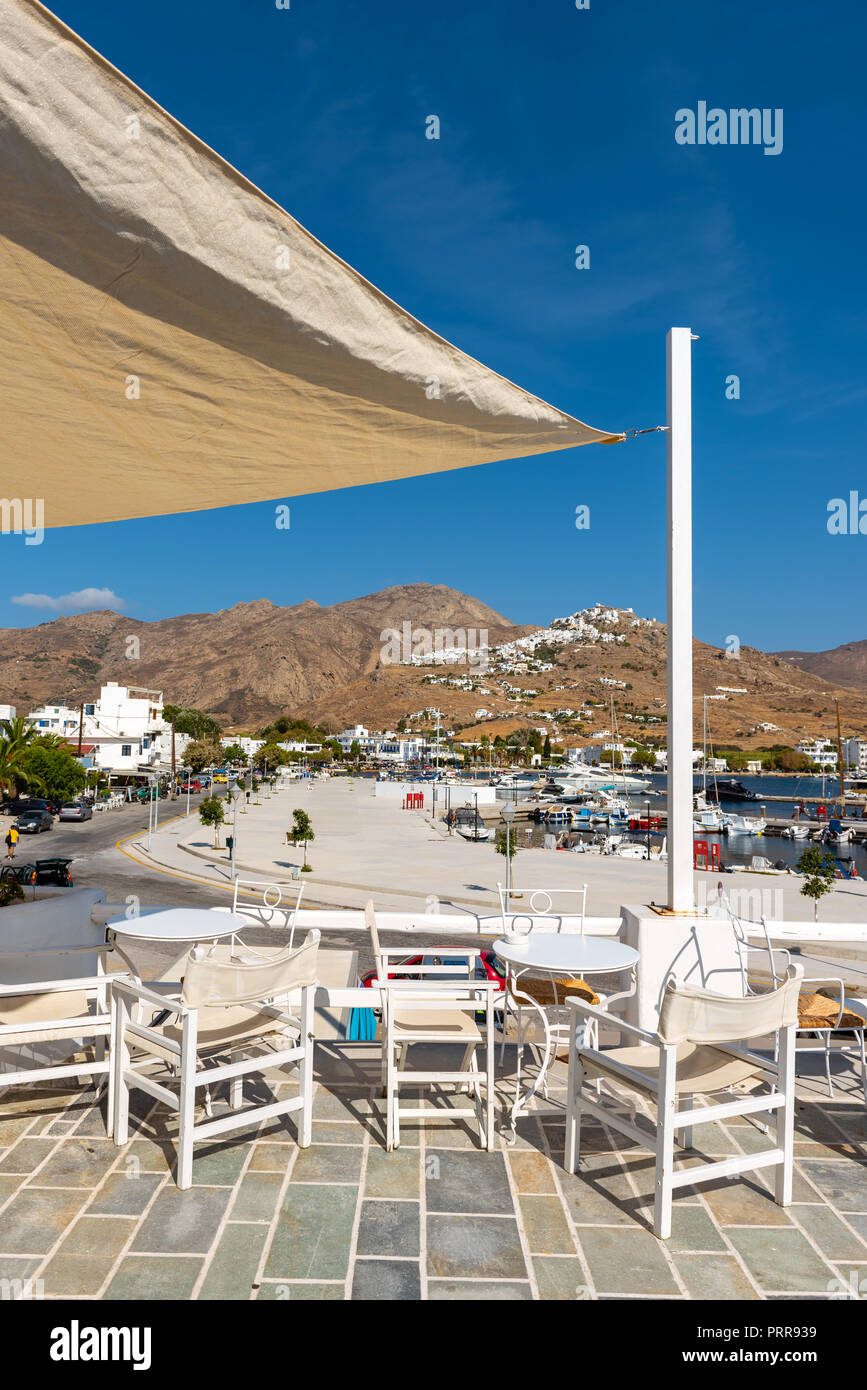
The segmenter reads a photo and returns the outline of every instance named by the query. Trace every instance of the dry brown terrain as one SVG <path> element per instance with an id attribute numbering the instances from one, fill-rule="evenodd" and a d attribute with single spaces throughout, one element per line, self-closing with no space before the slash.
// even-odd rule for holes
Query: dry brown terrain
<path id="1" fill-rule="evenodd" d="M 35 627 L 0 631 L 0 686 L 4 699 L 25 713 L 41 702 L 62 699 L 71 704 L 93 697 L 104 680 L 161 688 L 167 701 L 211 711 L 231 730 L 253 729 L 279 714 L 299 715 L 335 731 L 355 721 L 376 729 L 392 728 L 403 718 L 410 729 L 431 725 L 419 712 L 439 706 L 445 725 L 463 727 L 465 737 L 493 736 L 521 727 L 547 727 L 556 741 L 579 743 L 610 727 L 609 700 L 613 690 L 618 730 L 623 737 L 665 737 L 665 626 L 657 623 L 633 627 L 634 614 L 624 613 L 604 630 L 624 642 L 576 642 L 553 650 L 553 670 L 521 673 L 501 667 L 496 651 L 487 672 L 471 671 L 474 690 L 430 682 L 431 676 L 458 680 L 469 675 L 466 665 L 427 667 L 383 664 L 381 633 L 400 626 L 487 629 L 492 647 L 537 630 L 515 625 L 476 599 L 442 586 L 412 583 L 325 608 L 310 600 L 294 607 L 279 607 L 264 598 L 215 613 L 193 614 L 147 623 L 108 611 L 61 618 Z M 836 735 L 835 699 L 839 699 L 844 734 L 867 735 L 867 696 L 864 679 L 845 686 L 774 655 L 743 647 L 735 660 L 719 649 L 695 642 L 696 730 L 701 733 L 701 694 L 721 695 L 718 686 L 740 689 L 709 704 L 713 738 L 750 748 L 774 743 L 793 744 L 805 736 Z M 127 658 L 129 636 L 139 638 L 139 659 Z M 544 721 L 543 714 L 566 709 L 577 713 Z M 606 686 L 602 678 L 624 682 L 629 688 Z M 494 717 L 476 719 L 482 707 Z"/>

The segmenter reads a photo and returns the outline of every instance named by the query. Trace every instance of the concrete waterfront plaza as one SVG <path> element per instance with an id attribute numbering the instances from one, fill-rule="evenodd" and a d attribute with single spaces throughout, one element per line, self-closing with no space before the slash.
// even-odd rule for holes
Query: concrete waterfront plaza
<path id="1" fill-rule="evenodd" d="M 303 808 L 311 818 L 316 838 L 307 851 L 314 872 L 305 875 L 305 902 L 358 908 L 371 895 L 382 910 L 416 910 L 430 899 L 488 913 L 498 908 L 497 882 L 505 880 L 506 861 L 490 843 L 467 842 L 431 818 L 431 784 L 426 784 L 426 811 L 403 811 L 400 798 L 377 796 L 373 780 L 338 778 L 321 781 L 295 781 L 237 815 L 237 871 L 280 880 L 303 863 L 303 847 L 285 843 L 294 807 Z M 516 888 L 588 886 L 587 913 L 594 916 L 618 916 L 623 902 L 666 902 L 666 865 L 606 856 L 520 848 L 512 863 Z M 228 855 L 224 848 L 215 854 L 212 833 L 193 817 L 167 820 L 153 838 L 150 856 L 143 853 L 138 839 L 126 848 L 147 862 L 175 872 L 194 873 L 227 881 Z M 801 879 L 792 874 L 695 873 L 697 902 L 716 900 L 718 881 L 769 917 L 812 921 L 812 903 L 800 894 Z M 820 906 L 821 921 L 867 921 L 867 883 L 857 880 L 839 882 Z M 525 843 L 525 822 L 514 822 L 519 846 Z M 769 840 L 756 838 L 756 852 L 768 856 Z M 452 793 L 453 807 L 472 794 L 456 789 Z"/>

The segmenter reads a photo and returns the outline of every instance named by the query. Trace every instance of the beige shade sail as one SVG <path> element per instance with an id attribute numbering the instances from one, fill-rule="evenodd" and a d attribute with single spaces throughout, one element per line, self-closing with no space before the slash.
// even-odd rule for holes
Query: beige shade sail
<path id="1" fill-rule="evenodd" d="M 0 398 L 7 493 L 25 488 L 44 499 L 46 527 L 110 521 L 219 507 L 402 478 L 620 438 L 566 415 L 484 367 L 418 322 L 314 238 L 299 223 L 181 125 L 35 0 L 0 0 Z"/>

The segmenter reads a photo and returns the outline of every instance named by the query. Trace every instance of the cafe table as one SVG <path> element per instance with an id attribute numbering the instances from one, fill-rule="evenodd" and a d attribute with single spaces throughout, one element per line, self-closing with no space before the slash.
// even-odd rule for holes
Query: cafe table
<path id="1" fill-rule="evenodd" d="M 619 994 L 608 996 L 608 1003 L 632 993 L 634 988 L 634 970 L 639 958 L 638 952 L 614 938 L 563 932 L 550 933 L 530 932 L 523 935 L 495 940 L 493 950 L 508 968 L 507 992 L 521 1007 L 528 1006 L 539 1015 L 544 1030 L 545 1044 L 542 1064 L 532 1085 L 522 1094 L 519 1064 L 515 1100 L 511 1110 L 509 1132 L 514 1143 L 517 1120 L 526 1113 L 533 1097 L 545 1082 L 556 1041 L 555 1033 L 543 1007 L 530 995 L 520 989 L 518 982 L 522 976 L 581 977 L 631 971 L 633 987 Z"/>

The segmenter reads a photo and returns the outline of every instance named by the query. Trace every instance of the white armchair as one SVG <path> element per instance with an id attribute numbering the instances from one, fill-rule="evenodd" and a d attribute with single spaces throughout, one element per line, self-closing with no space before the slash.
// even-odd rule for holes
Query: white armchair
<path id="1" fill-rule="evenodd" d="M 649 1134 L 621 1112 L 635 1103 L 610 1098 L 617 1086 L 652 1103 L 656 1107 L 654 1232 L 664 1240 L 671 1235 L 673 1190 L 769 1166 L 777 1167 L 775 1201 L 787 1207 L 792 1197 L 795 1035 L 802 966 L 790 965 L 780 988 L 747 998 L 731 998 L 669 980 L 663 996 L 656 1036 L 575 997 L 568 1001 L 572 1011 L 567 1089 L 565 1169 L 574 1174 L 579 1163 L 582 1114 L 592 1114 L 608 1126 L 647 1147 Z M 776 1142 L 773 1148 L 676 1171 L 674 1165 L 675 1135 L 683 1131 L 683 1146 L 691 1145 L 693 1127 L 737 1116 L 776 1111 Z M 635 1045 L 602 1050 L 584 1041 L 587 1020 L 625 1031 L 640 1041 Z M 756 1095 L 739 1094 L 716 1105 L 695 1106 L 694 1097 L 747 1086 L 764 1088 Z M 775 1060 L 736 1044 L 775 1035 L 778 1040 Z M 587 1090 L 589 1079 L 605 1082 L 607 1095 Z"/>
<path id="2" fill-rule="evenodd" d="M 311 1142 L 313 1077 L 314 1009 L 319 931 L 311 932 L 300 948 L 257 953 L 240 943 L 193 949 L 187 957 L 180 995 L 171 997 L 132 980 L 116 985 L 112 993 L 111 1084 L 114 1098 L 115 1142 L 122 1145 L 128 1138 L 130 1090 L 141 1089 L 179 1114 L 178 1187 L 190 1187 L 194 1144 L 212 1136 L 300 1110 L 299 1145 L 306 1148 Z M 292 1063 L 300 1067 L 299 1096 L 243 1108 L 243 1076 Z M 216 1119 L 195 1123 L 196 1092 L 229 1081 L 231 1113 Z M 180 1097 L 141 1068 L 148 1056 L 156 1067 L 168 1068 L 180 1081 Z M 280 1035 L 291 1034 L 290 1046 L 280 1045 Z M 296 1001 L 301 1003 L 297 1016 L 290 1010 Z M 140 1021 L 140 1016 L 151 1016 L 150 1024 Z M 229 1063 L 219 1060 L 229 1053 Z"/>

